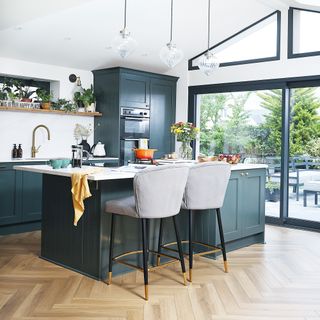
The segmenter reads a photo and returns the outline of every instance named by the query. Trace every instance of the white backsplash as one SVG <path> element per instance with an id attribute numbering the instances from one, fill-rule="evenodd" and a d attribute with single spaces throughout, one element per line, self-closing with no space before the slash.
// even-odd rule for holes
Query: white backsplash
<path id="1" fill-rule="evenodd" d="M 41 146 L 36 156 L 38 158 L 71 157 L 71 145 L 75 143 L 73 132 L 74 128 L 77 123 L 87 126 L 91 124 L 93 129 L 94 117 L 75 116 L 50 114 L 30 113 L 2 111 L 0 114 L 0 132 L 1 136 L 0 143 L 0 161 L 5 161 L 11 159 L 11 153 L 14 143 L 18 144 L 22 144 L 23 153 L 23 157 L 27 158 L 31 157 L 32 136 L 32 132 L 35 127 L 40 124 L 44 124 L 49 128 L 51 135 L 51 140 L 47 141 L 47 133 L 45 129 L 41 128 L 36 131 L 36 146 L 42 145 Z M 91 146 L 93 142 L 93 135 L 91 135 L 87 141 Z"/>

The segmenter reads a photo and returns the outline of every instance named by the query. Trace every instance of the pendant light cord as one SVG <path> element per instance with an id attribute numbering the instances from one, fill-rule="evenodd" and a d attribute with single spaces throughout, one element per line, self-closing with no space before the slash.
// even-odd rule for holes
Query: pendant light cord
<path id="1" fill-rule="evenodd" d="M 210 34 L 211 18 L 211 0 L 208 0 L 208 41 L 207 46 L 208 50 L 207 50 L 209 53 L 210 45 Z"/>
<path id="2" fill-rule="evenodd" d="M 170 33 L 170 43 L 172 42 L 173 36 L 173 0 L 171 0 L 171 18 Z"/>
<path id="3" fill-rule="evenodd" d="M 127 20 L 126 18 L 127 14 L 127 0 L 125 0 L 124 15 L 124 30 L 126 27 L 127 23 L 126 19 Z"/>

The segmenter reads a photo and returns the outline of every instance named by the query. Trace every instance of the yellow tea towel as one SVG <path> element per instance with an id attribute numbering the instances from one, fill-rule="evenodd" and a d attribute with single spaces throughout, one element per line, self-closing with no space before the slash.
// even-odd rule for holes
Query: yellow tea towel
<path id="1" fill-rule="evenodd" d="M 102 168 L 93 168 L 85 171 L 79 172 L 72 174 L 71 178 L 72 186 L 72 190 L 71 188 L 74 210 L 74 226 L 77 226 L 78 221 L 79 221 L 83 214 L 85 208 L 84 205 L 84 200 L 92 196 L 91 192 L 89 187 L 87 178 L 88 174 L 96 173 L 102 170 L 100 169 Z"/>

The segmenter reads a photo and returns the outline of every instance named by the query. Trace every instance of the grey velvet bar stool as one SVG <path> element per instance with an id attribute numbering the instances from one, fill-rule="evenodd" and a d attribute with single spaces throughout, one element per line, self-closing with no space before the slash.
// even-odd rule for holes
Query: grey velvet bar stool
<path id="1" fill-rule="evenodd" d="M 149 259 L 149 253 L 159 254 L 155 251 L 149 250 L 148 223 L 150 219 L 158 219 L 172 217 L 178 246 L 179 258 L 165 254 L 160 253 L 167 258 L 171 258 L 173 262 L 179 260 L 180 262 L 185 286 L 186 285 L 185 266 L 181 242 L 176 221 L 176 215 L 180 212 L 181 204 L 189 172 L 189 168 L 185 166 L 163 166 L 144 170 L 136 174 L 133 182 L 134 196 L 114 200 L 106 201 L 105 212 L 112 214 L 111 221 L 110 249 L 109 254 L 109 285 L 112 281 L 112 267 L 114 262 L 121 263 L 129 267 L 133 267 L 144 272 L 145 298 L 148 301 L 148 281 Z M 123 215 L 139 219 L 141 219 L 142 231 L 142 250 L 123 253 L 115 257 L 113 255 L 115 231 L 115 221 L 116 215 Z M 143 253 L 143 268 L 140 268 L 121 259 L 131 254 L 137 253 Z"/>
<path id="2" fill-rule="evenodd" d="M 225 272 L 228 272 L 228 268 L 223 229 L 220 209 L 223 205 L 225 195 L 231 172 L 231 167 L 229 164 L 222 162 L 209 162 L 207 163 L 201 163 L 190 167 L 189 174 L 187 182 L 181 207 L 189 211 L 189 239 L 186 241 L 189 245 L 189 281 L 192 282 L 193 256 L 193 245 L 196 244 L 209 248 L 210 249 L 199 253 L 196 255 L 204 255 L 215 252 L 222 251 Z M 219 231 L 221 244 L 221 248 L 216 246 L 195 241 L 193 235 L 193 228 L 194 226 L 193 215 L 201 210 L 207 210 L 210 209 L 215 209 Z M 167 249 L 174 243 L 172 243 L 159 246 L 158 251 L 161 251 L 161 247 Z M 161 243 L 161 230 L 160 232 L 159 239 L 159 243 Z M 162 226 L 162 220 L 160 223 L 160 230 Z"/>

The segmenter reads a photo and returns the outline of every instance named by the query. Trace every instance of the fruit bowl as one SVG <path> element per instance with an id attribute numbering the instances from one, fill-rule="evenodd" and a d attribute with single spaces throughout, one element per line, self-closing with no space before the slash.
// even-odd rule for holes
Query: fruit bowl
<path id="1" fill-rule="evenodd" d="M 239 163 L 240 159 L 241 159 L 241 155 L 239 154 L 219 154 L 218 159 L 218 161 L 222 161 L 226 162 L 230 164 L 235 164 Z"/>

